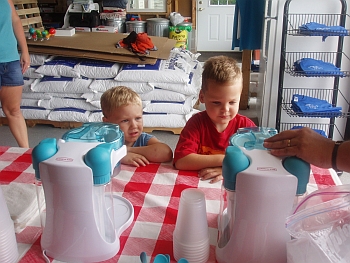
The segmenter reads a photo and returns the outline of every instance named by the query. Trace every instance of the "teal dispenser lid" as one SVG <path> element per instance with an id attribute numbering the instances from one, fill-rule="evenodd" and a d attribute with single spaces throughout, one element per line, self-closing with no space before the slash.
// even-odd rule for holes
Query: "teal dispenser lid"
<path id="1" fill-rule="evenodd" d="M 242 171 L 248 168 L 250 164 L 249 158 L 247 157 L 239 147 L 230 145 L 226 149 L 225 156 L 223 160 L 222 170 L 223 178 L 223 184 L 226 190 L 235 191 L 236 181 L 237 174 Z"/>
<path id="2" fill-rule="evenodd" d="M 249 127 L 245 128 L 239 128 L 235 134 L 231 137 L 229 143 L 231 144 L 227 147 L 223 163 L 222 169 L 223 179 L 224 177 L 223 183 L 224 187 L 228 190 L 234 191 L 236 184 L 236 178 L 238 173 L 248 168 L 250 164 L 250 160 L 244 153 L 241 148 L 242 147 L 248 150 L 258 149 L 263 150 L 267 150 L 263 147 L 263 143 L 265 139 L 274 135 L 277 134 L 277 130 L 272 128 L 258 127 Z"/>
<path id="3" fill-rule="evenodd" d="M 102 142 L 115 143 L 118 150 L 124 143 L 124 133 L 120 130 L 119 125 L 110 123 L 98 122 L 92 122 L 90 123 L 84 123 L 81 127 L 75 128 L 63 134 L 62 139 L 68 142 Z"/>
<path id="4" fill-rule="evenodd" d="M 230 145 L 235 145 L 240 147 L 244 147 L 245 149 L 250 150 L 257 149 L 266 150 L 266 149 L 263 145 L 264 140 L 277 134 L 278 133 L 276 129 L 272 128 L 264 127 L 249 127 L 245 128 L 239 128 L 235 134 L 230 138 Z"/>
<path id="5" fill-rule="evenodd" d="M 38 145 L 33 148 L 32 153 L 32 159 L 33 167 L 35 171 L 35 176 L 37 180 L 40 180 L 40 176 L 39 163 L 48 159 L 55 155 L 58 151 L 57 142 L 55 138 L 47 138 L 43 140 L 42 140 Z"/>
<path id="6" fill-rule="evenodd" d="M 124 144 L 124 133 L 120 130 L 119 125 L 111 123 L 99 122 L 92 122 L 90 123 L 85 123 L 80 127 L 71 130 L 65 133 L 61 138 L 67 142 L 76 142 L 97 143 L 101 143 L 101 144 L 92 149 L 85 155 L 84 160 L 86 164 L 92 169 L 94 184 L 96 185 L 108 183 L 113 172 L 110 167 L 112 150 L 119 150 Z M 115 167 L 120 170 L 120 160 Z"/>
<path id="7" fill-rule="evenodd" d="M 264 140 L 277 134 L 278 132 L 275 128 L 261 127 L 249 127 L 247 128 L 240 128 L 230 139 L 230 146 L 243 147 L 247 150 L 255 150 L 253 149 L 268 150 L 263 145 Z M 310 164 L 294 156 L 283 159 L 282 164 L 285 170 L 291 174 L 297 177 L 298 181 L 297 191 L 296 194 L 301 195 L 306 192 L 307 185 L 309 181 L 310 173 Z M 235 170 L 234 172 L 231 172 L 233 168 L 228 171 L 224 169 L 224 162 L 223 165 L 223 176 L 225 181 L 225 176 L 231 178 L 231 183 L 227 183 L 230 189 L 234 188 L 235 182 L 232 178 L 235 178 L 238 172 L 245 170 L 248 166 L 250 165 L 246 166 L 246 162 L 241 155 L 245 155 L 243 153 L 239 154 L 237 148 L 235 151 L 235 156 L 239 156 L 239 161 L 234 161 L 233 157 L 230 158 L 231 162 L 235 162 L 233 166 Z M 230 174 L 229 175 L 225 175 L 224 171 Z M 226 188 L 225 182 L 224 183 Z"/>
<path id="8" fill-rule="evenodd" d="M 102 185 L 108 183 L 111 179 L 112 170 L 111 169 L 111 153 L 113 149 L 113 143 L 102 143 L 93 148 L 88 151 L 84 157 L 84 163 L 92 169 L 94 185 Z"/>
<path id="9" fill-rule="evenodd" d="M 291 174 L 297 177 L 298 181 L 297 190 L 296 195 L 301 195 L 305 194 L 307 190 L 307 186 L 309 182 L 310 175 L 310 171 L 311 169 L 310 164 L 297 157 L 293 156 L 284 159 L 282 163 L 283 163 L 283 167 Z"/>

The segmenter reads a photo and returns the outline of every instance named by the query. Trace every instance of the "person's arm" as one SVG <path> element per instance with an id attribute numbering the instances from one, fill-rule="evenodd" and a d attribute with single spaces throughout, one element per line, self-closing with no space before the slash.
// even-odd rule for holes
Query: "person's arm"
<path id="1" fill-rule="evenodd" d="M 30 58 L 27 45 L 26 39 L 21 20 L 18 15 L 16 11 L 12 0 L 8 0 L 9 3 L 11 7 L 12 13 L 12 23 L 15 36 L 17 40 L 18 45 L 21 51 L 21 56 L 20 61 L 22 69 L 22 73 L 23 73 L 29 68 L 30 64 Z"/>
<path id="2" fill-rule="evenodd" d="M 145 166 L 149 164 L 149 162 L 146 157 L 145 157 L 142 155 L 130 152 L 128 146 L 127 154 L 121 159 L 121 163 L 123 164 L 130 165 L 138 167 L 143 166 Z"/>
<path id="3" fill-rule="evenodd" d="M 345 141 L 339 146 L 337 155 L 336 164 L 337 168 L 341 171 L 350 172 L 350 141 Z"/>
<path id="4" fill-rule="evenodd" d="M 141 155 L 145 157 L 148 161 L 153 162 L 167 162 L 171 161 L 173 157 L 173 153 L 171 149 L 167 144 L 160 142 L 157 138 L 153 137 L 148 141 L 148 142 L 147 146 L 135 147 L 128 147 L 128 152 L 129 152 Z"/>
<path id="5" fill-rule="evenodd" d="M 264 147 L 268 148 L 272 155 L 281 157 L 286 156 L 296 156 L 313 165 L 323 168 L 332 168 L 332 154 L 335 142 L 321 135 L 309 128 L 301 128 L 303 129 L 289 130 L 284 131 L 272 137 L 265 140 Z M 350 172 L 350 142 L 348 141 L 343 143 L 339 146 L 336 163 L 339 170 L 348 171 Z"/>

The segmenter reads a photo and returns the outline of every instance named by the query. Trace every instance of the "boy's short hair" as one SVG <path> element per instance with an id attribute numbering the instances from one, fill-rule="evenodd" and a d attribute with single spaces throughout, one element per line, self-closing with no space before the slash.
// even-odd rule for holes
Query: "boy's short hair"
<path id="1" fill-rule="evenodd" d="M 204 63 L 202 75 L 202 90 L 205 91 L 207 90 L 207 83 L 209 79 L 215 81 L 219 83 L 224 83 L 230 81 L 242 80 L 242 74 L 241 69 L 238 65 L 236 60 L 230 57 L 226 56 L 215 56 L 210 58 Z"/>
<path id="2" fill-rule="evenodd" d="M 132 104 L 134 104 L 142 106 L 142 102 L 140 97 L 136 92 L 129 88 L 124 86 L 119 86 L 109 89 L 103 93 L 100 99 L 102 112 L 105 117 L 109 117 L 107 116 L 113 111 L 120 107 Z"/>

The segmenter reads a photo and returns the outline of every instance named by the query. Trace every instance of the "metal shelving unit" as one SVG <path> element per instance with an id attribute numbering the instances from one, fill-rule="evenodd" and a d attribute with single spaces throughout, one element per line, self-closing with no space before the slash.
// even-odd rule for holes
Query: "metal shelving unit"
<path id="1" fill-rule="evenodd" d="M 283 29 L 281 51 L 279 79 L 278 94 L 278 104 L 276 118 L 276 128 L 280 131 L 293 128 L 295 126 L 305 126 L 324 131 L 327 137 L 332 138 L 335 130 L 344 138 L 344 135 L 335 124 L 335 118 L 349 118 L 350 114 L 349 110 L 350 106 L 349 100 L 343 95 L 339 89 L 339 78 L 350 77 L 350 69 L 345 69 L 341 68 L 342 60 L 350 60 L 347 54 L 343 53 L 343 38 L 349 35 L 349 30 L 345 30 L 345 21 L 348 16 L 346 13 L 346 0 L 340 0 L 341 6 L 340 14 L 295 14 L 289 13 L 289 6 L 292 0 L 287 0 L 284 7 Z M 337 49 L 332 52 L 315 52 L 311 50 L 310 52 L 290 52 L 287 48 L 287 37 L 298 37 L 302 46 L 303 37 L 323 36 L 323 41 L 328 37 L 338 37 Z M 335 107 L 337 106 L 337 102 L 341 98 L 347 105 L 343 107 L 341 112 L 333 113 L 321 113 L 317 112 L 307 113 L 299 111 L 292 107 L 292 99 L 295 94 L 302 95 L 325 101 Z M 334 78 L 333 87 L 303 88 L 294 88 L 285 87 L 285 76 L 288 75 L 293 77 L 322 78 Z M 335 66 L 334 70 L 327 71 L 313 67 L 311 71 L 300 70 L 297 63 L 304 58 L 311 60 L 315 60 L 331 64 Z M 304 28 L 307 23 L 318 23 L 326 26 L 328 30 L 326 32 L 321 29 L 304 31 Z M 282 122 L 282 112 L 284 112 L 290 117 L 300 118 L 295 122 Z M 328 123 L 322 123 L 312 122 L 317 118 L 323 118 Z M 309 119 L 303 120 L 304 116 Z"/>

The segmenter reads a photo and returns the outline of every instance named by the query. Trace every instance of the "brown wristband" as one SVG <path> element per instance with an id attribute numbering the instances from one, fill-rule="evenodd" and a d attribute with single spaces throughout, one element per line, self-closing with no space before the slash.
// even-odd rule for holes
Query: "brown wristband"
<path id="1" fill-rule="evenodd" d="M 332 153 L 332 168 L 336 171 L 340 171 L 337 167 L 336 161 L 337 159 L 337 155 L 339 146 L 344 142 L 342 141 L 336 141 L 334 145 L 334 147 Z"/>

